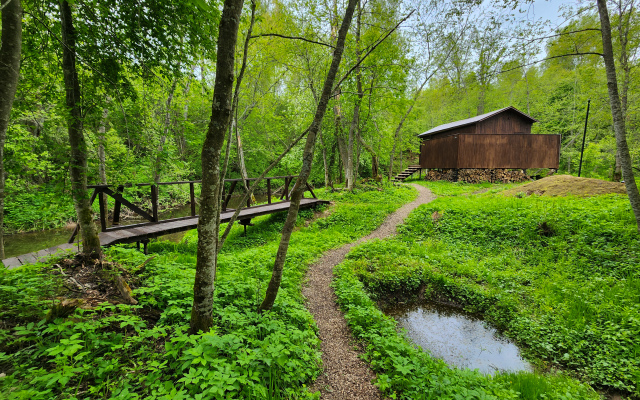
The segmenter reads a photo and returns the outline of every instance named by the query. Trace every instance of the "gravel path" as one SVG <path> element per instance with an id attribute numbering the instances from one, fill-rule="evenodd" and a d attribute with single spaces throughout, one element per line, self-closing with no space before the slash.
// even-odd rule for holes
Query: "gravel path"
<path id="1" fill-rule="evenodd" d="M 435 196 L 426 188 L 420 185 L 412 184 L 420 192 L 416 200 L 403 206 L 388 217 L 380 227 L 364 238 L 329 251 L 319 260 L 309 268 L 307 275 L 308 282 L 303 289 L 303 294 L 308 300 L 308 308 L 313 315 L 319 329 L 319 336 L 322 342 L 321 346 L 324 371 L 314 384 L 312 390 L 321 392 L 321 398 L 328 400 L 361 399 L 382 399 L 382 395 L 372 382 L 376 375 L 370 370 L 367 364 L 358 357 L 361 350 L 357 348 L 343 315 L 336 302 L 336 297 L 330 285 L 333 277 L 333 268 L 344 260 L 344 258 L 351 248 L 367 240 L 386 237 L 395 234 L 397 225 L 401 224 L 411 211 L 420 205 L 434 200 Z"/>

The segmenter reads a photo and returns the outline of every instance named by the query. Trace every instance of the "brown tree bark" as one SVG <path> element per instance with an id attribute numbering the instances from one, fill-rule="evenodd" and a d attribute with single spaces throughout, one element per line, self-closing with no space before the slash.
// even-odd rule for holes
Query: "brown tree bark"
<path id="1" fill-rule="evenodd" d="M 290 239 L 297 217 L 302 196 L 308 178 L 310 174 L 313 160 L 315 142 L 330 99 L 334 81 L 342 58 L 346 38 L 358 0 L 349 0 L 339 32 L 331 64 L 323 88 L 313 121 L 310 127 L 303 153 L 303 164 L 293 189 L 291 199 L 291 203 L 284 226 L 271 277 L 264 299 L 258 311 L 270 310 L 275 302 L 282 278 L 282 274 Z"/>
<path id="2" fill-rule="evenodd" d="M 198 240 L 194 296 L 190 324 L 190 332 L 207 331 L 213 326 L 213 306 L 214 284 L 217 266 L 218 242 L 219 238 L 221 182 L 220 159 L 221 151 L 229 125 L 232 113 L 232 94 L 234 77 L 235 49 L 243 4 L 244 0 L 225 0 L 220 23 L 217 49 L 216 72 L 211 117 L 202 152 L 202 183 L 200 215 L 198 225 Z"/>
<path id="3" fill-rule="evenodd" d="M 619 65 L 623 75 L 620 97 L 622 114 L 626 124 L 628 115 L 627 114 L 628 93 L 630 82 L 630 73 L 631 67 L 629 63 L 628 52 L 628 47 L 630 23 L 632 15 L 635 9 L 634 1 L 632 1 L 626 6 L 623 0 L 618 0 L 617 4 L 618 10 L 618 30 L 620 45 L 620 50 Z M 613 181 L 619 182 L 622 177 L 620 158 L 619 154 L 616 150 L 614 172 L 612 177 Z"/>
<path id="4" fill-rule="evenodd" d="M 13 0 L 3 8 L 1 12 L 2 31 L 1 36 L 0 59 L 0 259 L 5 259 L 4 242 L 4 229 L 3 224 L 5 188 L 4 149 L 11 111 L 17 88 L 19 75 L 21 56 L 22 34 L 22 13 L 21 0 Z"/>
<path id="5" fill-rule="evenodd" d="M 361 68 L 359 65 L 356 69 L 356 79 L 358 95 L 354 108 L 352 121 L 349 129 L 347 151 L 346 186 L 347 190 L 353 191 L 357 174 L 356 168 L 357 164 L 354 167 L 354 144 L 357 136 L 359 136 L 360 108 L 363 96 L 361 73 Z M 361 55 L 360 44 L 360 36 L 361 6 L 360 1 L 358 1 L 358 11 L 356 21 L 356 59 L 360 59 Z"/>
<path id="6" fill-rule="evenodd" d="M 105 144 L 106 140 L 105 136 L 106 132 L 106 127 L 108 114 L 108 110 L 105 108 L 102 115 L 98 129 L 98 167 L 99 177 L 100 183 L 105 185 L 107 184 L 106 167 Z M 108 214 L 108 202 L 107 204 L 108 196 L 104 193 L 102 193 L 98 196 L 102 196 L 103 209 L 101 211 L 106 217 Z"/>
<path id="7" fill-rule="evenodd" d="M 246 70 L 248 54 L 248 49 L 255 21 L 255 15 L 256 5 L 255 1 L 251 1 L 251 15 L 250 24 L 245 39 L 243 49 L 243 55 L 241 68 L 237 77 L 233 96 L 232 111 L 232 129 L 235 133 L 236 140 L 238 161 L 245 191 L 245 192 L 249 190 L 248 181 L 248 176 L 244 156 L 244 152 L 238 123 L 237 112 L 238 108 L 240 87 Z"/>
<path id="8" fill-rule="evenodd" d="M 630 154 L 626 138 L 626 127 L 619 94 L 611 35 L 611 27 L 607 8 L 606 4 L 606 0 L 597 0 L 597 2 L 601 25 L 601 32 L 603 44 L 603 55 L 607 78 L 607 83 L 617 148 L 623 177 L 625 182 L 625 186 L 633 212 L 635 216 L 638 229 L 640 232 L 640 194 L 633 173 Z"/>
<path id="9" fill-rule="evenodd" d="M 66 115 L 71 152 L 69 165 L 70 169 L 70 177 L 74 206 L 76 211 L 83 244 L 83 253 L 93 258 L 98 258 L 102 255 L 97 228 L 93 220 L 93 212 L 91 208 L 89 193 L 87 189 L 87 148 L 83 130 L 83 120 L 81 106 L 81 95 L 76 66 L 76 32 L 73 25 L 72 11 L 68 2 L 64 0 L 60 2 L 60 12 L 63 52 L 62 66 L 65 86 L 67 114 Z"/>

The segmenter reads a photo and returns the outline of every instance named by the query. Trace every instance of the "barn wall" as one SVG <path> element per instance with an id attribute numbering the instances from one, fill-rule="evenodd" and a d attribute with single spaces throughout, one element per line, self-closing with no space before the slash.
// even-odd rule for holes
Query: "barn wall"
<path id="1" fill-rule="evenodd" d="M 420 159 L 421 168 L 558 168 L 559 163 L 560 135 L 503 134 L 486 134 L 480 135 L 466 134 L 422 141 Z"/>
<path id="2" fill-rule="evenodd" d="M 531 132 L 532 121 L 513 111 L 506 111 L 489 118 L 476 124 L 476 129 L 475 133 L 480 134 L 502 134 L 519 133 L 530 134 Z"/>
<path id="3" fill-rule="evenodd" d="M 425 141 L 422 142 L 420 156 L 420 166 L 423 168 L 456 168 L 458 159 L 458 147 L 459 141 L 458 136 L 450 136 L 442 138 Z"/>
<path id="4" fill-rule="evenodd" d="M 558 168 L 559 164 L 560 135 L 503 134 L 487 135 L 460 135 L 459 151 L 457 164 L 459 168 Z"/>

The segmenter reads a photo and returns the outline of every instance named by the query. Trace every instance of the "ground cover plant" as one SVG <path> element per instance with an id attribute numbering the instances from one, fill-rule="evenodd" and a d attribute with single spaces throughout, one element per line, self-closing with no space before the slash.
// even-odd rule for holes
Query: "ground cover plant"
<path id="1" fill-rule="evenodd" d="M 44 316 L 53 304 L 71 296 L 55 266 L 41 264 L 0 272 L 0 371 L 6 375 L 0 381 L 0 397 L 11 399 L 155 398 L 159 399 L 238 398 L 299 398 L 314 397 L 304 387 L 320 372 L 319 344 L 313 319 L 304 306 L 301 285 L 307 266 L 323 252 L 367 234 L 381 224 L 386 215 L 416 196 L 413 188 L 382 186 L 328 193 L 319 190 L 320 197 L 336 202 L 314 220 L 314 211 L 306 210 L 300 213 L 297 231 L 293 235 L 281 288 L 274 309 L 261 315 L 255 312 L 264 294 L 285 215 L 279 214 L 257 218 L 245 237 L 241 227 L 235 227 L 221 253 L 216 286 L 214 330 L 196 335 L 187 335 L 192 296 L 197 236 L 195 230 L 187 233 L 181 243 L 151 242 L 149 256 L 130 248 L 116 247 L 107 252 L 107 261 L 119 266 L 129 275 L 137 305 L 103 303 L 92 309 L 77 308 L 73 314 L 47 322 Z"/>
<path id="2" fill-rule="evenodd" d="M 467 196 L 476 189 L 471 185 L 432 182 L 424 184 L 445 196 L 414 210 L 396 238 L 365 243 L 352 251 L 345 263 L 338 268 L 334 284 L 341 305 L 356 336 L 367 343 L 367 357 L 378 374 L 378 384 L 387 394 L 405 398 L 481 398 L 488 396 L 507 398 L 587 398 L 598 396 L 586 384 L 606 392 L 617 392 L 635 399 L 639 396 L 640 372 L 640 269 L 640 244 L 628 200 L 619 194 L 586 198 L 566 197 L 551 198 L 535 196 L 511 197 L 490 193 Z M 457 304 L 469 312 L 479 314 L 518 343 L 540 373 L 500 374 L 492 378 L 464 370 L 451 370 L 425 353 L 414 349 L 395 328 L 395 324 L 376 307 L 376 302 L 417 300 L 418 296 L 435 301 Z"/>

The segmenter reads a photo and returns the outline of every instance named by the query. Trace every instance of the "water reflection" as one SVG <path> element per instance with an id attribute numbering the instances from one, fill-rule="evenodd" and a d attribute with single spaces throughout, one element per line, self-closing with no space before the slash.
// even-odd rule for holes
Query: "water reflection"
<path id="1" fill-rule="evenodd" d="M 461 368 L 477 369 L 481 372 L 489 374 L 497 370 L 502 371 L 532 371 L 530 364 L 523 359 L 517 347 L 480 319 L 464 314 L 453 308 L 432 304 L 412 305 L 385 310 L 387 314 L 397 320 L 400 327 L 405 328 L 407 337 L 415 343 L 431 353 L 434 357 L 442 359 L 449 365 Z"/>

